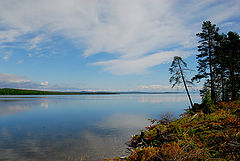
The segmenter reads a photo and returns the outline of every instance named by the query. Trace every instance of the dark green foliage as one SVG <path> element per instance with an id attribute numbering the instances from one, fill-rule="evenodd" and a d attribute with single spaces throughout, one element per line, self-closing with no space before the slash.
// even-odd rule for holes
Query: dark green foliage
<path id="1" fill-rule="evenodd" d="M 216 60 L 216 66 L 215 70 L 216 74 L 216 82 L 219 86 L 218 85 L 218 89 L 221 89 L 221 91 L 215 91 L 218 92 L 223 101 L 226 100 L 236 100 L 240 95 L 240 84 L 239 86 L 240 78 L 240 39 L 238 34 L 230 31 L 227 35 L 223 34 L 219 36 L 217 40 L 218 42 L 218 46 L 216 46 L 216 52 L 215 50 Z"/>
<path id="2" fill-rule="evenodd" d="M 0 95 L 80 95 L 97 94 L 117 94 L 119 93 L 107 92 L 86 92 L 82 93 L 76 92 L 62 92 L 50 91 L 46 91 L 30 90 L 16 89 L 4 88 L 2 89 L 0 89 Z"/>
<path id="3" fill-rule="evenodd" d="M 213 110 L 213 100 L 212 102 L 210 92 L 208 89 L 203 96 L 202 99 L 202 106 L 203 108 L 202 109 L 204 113 L 208 113 L 213 112 L 214 108 Z"/>
<path id="4" fill-rule="evenodd" d="M 218 99 L 217 101 L 221 100 L 224 101 L 228 101 L 229 99 L 229 95 L 230 91 L 228 86 L 229 82 L 229 78 L 228 80 L 229 75 L 227 71 L 228 66 L 227 59 L 227 55 L 225 50 L 227 41 L 227 36 L 224 34 L 220 35 L 218 35 L 217 39 L 216 37 L 217 42 L 218 42 L 216 47 L 215 48 L 215 60 L 216 64 L 214 69 L 215 71 L 215 82 L 216 88 L 215 90 L 216 96 Z"/>
<path id="5" fill-rule="evenodd" d="M 202 31 L 201 33 L 197 33 L 196 36 L 200 38 L 198 49 L 199 53 L 200 52 L 197 56 L 198 64 L 197 69 L 198 67 L 198 74 L 193 77 L 193 80 L 201 81 L 199 80 L 203 78 L 209 79 L 210 83 L 211 94 L 211 98 L 214 102 L 216 100 L 215 93 L 215 89 L 214 80 L 215 82 L 214 75 L 215 77 L 213 69 L 215 65 L 214 61 L 215 57 L 214 53 L 216 44 L 217 44 L 216 39 L 218 35 L 219 28 L 214 24 L 210 24 L 212 23 L 209 21 L 204 21 L 202 25 Z"/>
<path id="6" fill-rule="evenodd" d="M 227 55 L 227 65 L 229 72 L 229 77 L 231 93 L 231 100 L 236 100 L 239 95 L 240 89 L 239 85 L 240 79 L 240 41 L 238 33 L 228 32 L 227 42 L 226 46 L 226 50 L 225 54 Z"/>
<path id="7" fill-rule="evenodd" d="M 215 111 L 214 107 L 214 103 L 211 99 L 210 91 L 208 90 L 206 90 L 206 92 L 205 90 L 203 94 L 202 92 L 202 102 L 201 104 L 195 103 L 191 111 L 190 109 L 188 112 L 189 114 L 193 114 L 195 112 L 199 112 L 201 111 L 207 114 Z"/>
<path id="8" fill-rule="evenodd" d="M 202 32 L 196 35 L 200 38 L 198 49 L 199 53 L 196 57 L 198 61 L 198 74 L 194 76 L 192 80 L 200 81 L 200 79 L 204 78 L 206 79 L 204 87 L 210 89 L 211 96 L 211 100 L 216 103 L 218 101 L 237 100 L 240 96 L 240 39 L 238 34 L 230 31 L 227 35 L 225 34 L 218 34 L 219 28 L 214 24 L 209 21 L 205 21 L 202 25 Z"/>

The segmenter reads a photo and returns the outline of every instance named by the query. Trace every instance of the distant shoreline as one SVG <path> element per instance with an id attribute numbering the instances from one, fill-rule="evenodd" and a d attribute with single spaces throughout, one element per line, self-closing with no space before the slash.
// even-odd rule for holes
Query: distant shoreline
<path id="1" fill-rule="evenodd" d="M 74 92 L 70 92 L 52 91 L 46 91 L 36 90 L 18 89 L 7 88 L 3 88 L 1 89 L 0 90 L 0 95 L 108 95 L 131 94 L 183 94 L 186 92 L 143 92 L 139 91 L 123 92 L 108 92 L 104 91 L 92 92 L 84 91 Z M 197 92 L 191 92 L 194 93 L 199 93 Z"/>
<path id="2" fill-rule="evenodd" d="M 6 95 L 4 96 L 9 95 L 104 95 L 115 94 L 119 94 L 121 93 L 113 92 L 83 92 L 85 91 L 81 92 L 68 92 L 52 91 L 48 91 L 32 90 L 18 89 L 4 88 L 2 89 L 0 89 L 0 95 Z"/>

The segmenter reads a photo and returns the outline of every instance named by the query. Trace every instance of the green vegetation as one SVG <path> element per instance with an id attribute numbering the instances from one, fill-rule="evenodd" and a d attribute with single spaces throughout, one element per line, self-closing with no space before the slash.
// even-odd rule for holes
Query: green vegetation
<path id="1" fill-rule="evenodd" d="M 240 37 L 237 33 L 230 31 L 226 34 L 218 34 L 219 28 L 214 24 L 209 21 L 205 21 L 202 25 L 202 32 L 195 35 L 200 38 L 199 42 L 198 51 L 200 52 L 197 56 L 198 64 L 197 69 L 198 67 L 198 74 L 194 76 L 192 80 L 199 81 L 204 78 L 205 82 L 203 93 L 209 89 L 211 97 L 211 100 L 215 103 L 219 101 L 227 101 L 231 100 L 232 101 L 237 100 L 240 95 Z"/>
<path id="2" fill-rule="evenodd" d="M 234 102 L 223 102 L 213 105 L 215 110 L 213 113 L 206 114 L 201 111 L 194 113 L 186 113 L 179 119 L 171 122 L 167 122 L 163 120 L 152 120 L 152 125 L 148 127 L 138 135 L 134 136 L 129 143 L 131 154 L 124 159 L 132 161 L 137 160 L 153 160 L 157 161 L 172 160 L 238 160 L 240 157 L 240 101 L 236 101 Z"/>
<path id="3" fill-rule="evenodd" d="M 234 160 L 236 161 L 240 159 L 240 101 L 234 101 L 230 102 L 219 102 L 217 105 L 211 104 L 213 111 L 210 113 L 205 113 L 201 110 L 196 112 L 188 111 L 182 115 L 180 119 L 170 121 L 167 117 L 160 120 L 151 120 L 152 124 L 151 126 L 147 127 L 139 134 L 134 136 L 128 143 L 130 154 L 126 157 L 122 158 L 108 159 L 105 160 L 113 160 L 142 161 L 158 161 L 173 160 L 177 161 L 184 160 L 219 160 L 223 161 Z"/>
<path id="4" fill-rule="evenodd" d="M 103 94 L 118 94 L 120 93 L 108 92 L 63 92 L 51 91 L 47 91 L 31 90 L 16 89 L 4 88 L 2 89 L 0 89 L 0 95 L 86 95 Z"/>
<path id="5" fill-rule="evenodd" d="M 139 134 L 134 136 L 128 143 L 130 154 L 123 160 L 134 161 L 142 161 L 189 160 L 240 160 L 240 36 L 236 33 L 230 31 L 227 35 L 218 33 L 219 29 L 214 23 L 213 25 L 209 20 L 202 23 L 202 32 L 195 35 L 200 38 L 198 48 L 199 54 L 197 54 L 198 66 L 197 65 L 198 73 L 191 79 L 198 82 L 202 79 L 206 79 L 201 93 L 202 99 L 202 104 L 195 104 L 177 120 L 171 121 L 167 118 L 159 120 L 151 120 L 152 124 Z M 176 56 L 169 70 L 172 75 L 170 82 L 174 86 L 179 83 L 183 82 L 190 101 L 191 102 L 190 94 L 189 94 L 181 67 L 187 67 L 187 65 L 181 58 Z M 113 160 L 122 160 L 118 158 Z"/>
<path id="6" fill-rule="evenodd" d="M 215 61 L 214 63 L 215 53 L 215 48 L 217 43 L 216 38 L 218 37 L 218 33 L 219 29 L 215 24 L 211 24 L 211 22 L 209 21 L 205 21 L 202 25 L 202 31 L 201 33 L 197 33 L 196 36 L 200 38 L 199 42 L 198 51 L 200 52 L 197 56 L 198 63 L 199 65 L 197 66 L 198 70 L 198 74 L 192 79 L 195 80 L 199 80 L 203 78 L 207 78 L 209 85 L 210 83 L 211 95 L 211 99 L 215 101 L 216 96 L 215 95 L 215 87 L 214 82 L 215 78 L 214 71 Z"/>

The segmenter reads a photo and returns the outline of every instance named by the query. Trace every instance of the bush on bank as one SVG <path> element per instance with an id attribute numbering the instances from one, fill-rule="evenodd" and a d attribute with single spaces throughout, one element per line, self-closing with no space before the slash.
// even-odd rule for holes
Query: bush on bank
<path id="1" fill-rule="evenodd" d="M 152 120 L 152 124 L 139 134 L 134 136 L 128 143 L 130 155 L 124 158 L 124 160 L 135 161 L 139 161 L 152 160 L 156 161 L 169 160 L 239 160 L 240 156 L 240 101 L 236 101 L 234 102 L 221 102 L 216 105 L 213 105 L 214 112 L 209 113 L 205 113 L 201 111 L 194 112 L 188 112 L 182 115 L 180 119 L 175 120 L 171 122 L 159 120 Z"/>

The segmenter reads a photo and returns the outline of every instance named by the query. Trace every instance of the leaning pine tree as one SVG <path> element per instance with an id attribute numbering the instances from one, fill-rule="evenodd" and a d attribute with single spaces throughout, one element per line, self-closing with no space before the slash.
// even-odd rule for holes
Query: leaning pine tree
<path id="1" fill-rule="evenodd" d="M 172 75 L 169 80 L 170 84 L 174 84 L 172 86 L 172 88 L 176 86 L 177 85 L 181 85 L 179 84 L 183 83 L 188 96 L 192 109 L 193 107 L 193 105 L 190 94 L 189 93 L 187 86 L 187 84 L 192 84 L 192 82 L 187 80 L 185 80 L 184 71 L 189 70 L 187 67 L 187 63 L 184 62 L 181 57 L 177 56 L 175 56 L 172 63 L 170 68 L 169 69 L 170 74 L 172 74 Z"/>

